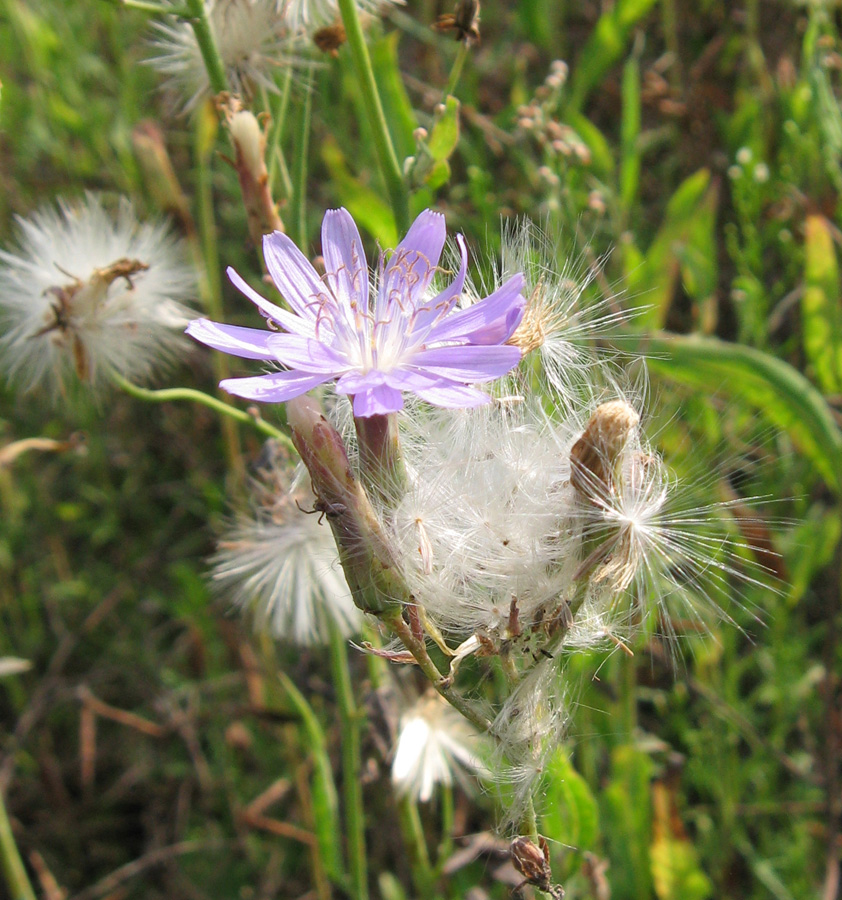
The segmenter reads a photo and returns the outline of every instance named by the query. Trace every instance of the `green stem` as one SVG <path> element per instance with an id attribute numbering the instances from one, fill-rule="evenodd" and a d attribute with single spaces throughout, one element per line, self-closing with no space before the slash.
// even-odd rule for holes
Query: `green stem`
<path id="1" fill-rule="evenodd" d="M 0 794 L 0 862 L 4 878 L 10 893 L 11 900 L 36 900 L 36 896 L 28 877 L 16 844 L 2 794 Z"/>
<path id="2" fill-rule="evenodd" d="M 211 88 L 214 93 L 218 94 L 229 90 L 227 78 L 207 13 L 207 9 L 204 0 L 185 0 L 190 23 L 192 27 L 206 68 Z"/>
<path id="3" fill-rule="evenodd" d="M 190 14 L 186 7 L 175 7 L 162 3 L 154 2 L 154 0 L 120 0 L 120 5 L 125 7 L 149 12 L 162 15 L 167 15 L 175 17 L 186 17 Z"/>
<path id="4" fill-rule="evenodd" d="M 312 105 L 312 79 L 313 67 L 311 64 L 306 88 L 301 104 L 300 117 L 298 121 L 296 151 L 295 180 L 293 194 L 294 203 L 293 226 L 297 245 L 301 248 L 305 248 L 307 239 L 306 208 L 309 143 Z"/>
<path id="5" fill-rule="evenodd" d="M 435 891 L 435 875 L 430 864 L 429 855 L 417 804 L 409 795 L 405 794 L 397 799 L 401 828 L 408 853 L 412 878 L 418 897 L 433 898 Z"/>
<path id="6" fill-rule="evenodd" d="M 384 622 L 393 630 L 413 656 L 422 672 L 439 694 L 456 709 L 482 733 L 489 733 L 492 724 L 482 712 L 456 691 L 450 679 L 442 675 L 428 653 L 423 638 L 417 638 L 402 616 L 400 610 L 394 610 L 381 616 Z"/>
<path id="7" fill-rule="evenodd" d="M 112 373 L 112 380 L 122 389 L 135 398 L 150 402 L 192 401 L 206 406 L 223 415 L 238 422 L 250 425 L 263 435 L 278 440 L 287 449 L 295 453 L 295 447 L 288 436 L 259 416 L 239 409 L 217 398 L 198 390 L 189 388 L 147 389 L 134 384 L 117 373 Z"/>
<path id="8" fill-rule="evenodd" d="M 399 233 L 403 234 L 408 230 L 409 220 L 408 197 L 401 170 L 388 127 L 361 25 L 355 0 L 338 0 L 338 4 L 369 122 L 380 166 L 384 179 Z"/>
<path id="9" fill-rule="evenodd" d="M 452 67 L 445 94 L 445 98 L 449 95 L 453 95 L 459 82 L 465 61 L 469 53 L 469 49 L 467 41 L 461 41 Z"/>
<path id="10" fill-rule="evenodd" d="M 205 302 L 211 317 L 217 321 L 224 321 L 220 267 L 215 221 L 212 182 L 210 162 L 217 133 L 218 123 L 216 117 L 204 107 L 196 118 L 195 145 L 199 237 L 203 260 L 203 264 L 200 275 Z M 245 471 L 238 433 L 229 420 L 222 420 L 222 433 L 227 461 L 231 472 L 240 483 L 244 479 Z M 230 375 L 227 357 L 217 352 L 213 356 L 212 363 L 217 382 L 221 381 Z"/>
<path id="11" fill-rule="evenodd" d="M 283 84 L 280 93 L 276 95 L 274 104 L 270 110 L 271 122 L 267 138 L 267 155 L 269 174 L 269 192 L 273 193 L 275 183 L 280 176 L 286 199 L 292 198 L 292 183 L 281 146 L 289 103 L 293 74 L 292 65 L 286 68 Z"/>
<path id="12" fill-rule="evenodd" d="M 362 417 L 355 417 L 354 422 L 359 445 L 361 477 L 366 490 L 387 508 L 393 508 L 405 492 L 407 479 L 400 446 L 398 423 L 396 412 Z"/>
<path id="13" fill-rule="evenodd" d="M 453 851 L 454 805 L 454 797 L 452 785 L 442 784 L 440 791 L 442 808 L 441 813 L 441 840 L 437 853 L 437 867 L 439 870 L 451 855 Z"/>
<path id="14" fill-rule="evenodd" d="M 361 784 L 361 740 L 360 736 L 362 715 L 356 704 L 350 672 L 346 641 L 335 624 L 330 622 L 330 645 L 331 665 L 338 704 L 342 738 L 341 747 L 343 777 L 342 782 L 352 897 L 356 900 L 368 900 L 368 882 L 365 837 L 365 820 Z"/>

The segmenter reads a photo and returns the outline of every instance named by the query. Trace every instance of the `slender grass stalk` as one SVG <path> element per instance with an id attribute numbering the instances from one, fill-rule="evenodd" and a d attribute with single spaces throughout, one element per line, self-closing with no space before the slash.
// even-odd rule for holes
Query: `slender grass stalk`
<path id="1" fill-rule="evenodd" d="M 356 704 L 349 666 L 347 643 L 335 623 L 330 622 L 330 646 L 331 666 L 338 704 L 342 737 L 341 747 L 343 776 L 342 785 L 348 853 L 348 865 L 351 881 L 350 889 L 353 900 L 368 900 L 368 877 L 365 838 L 365 819 L 360 778 L 361 774 L 361 727 L 363 714 Z"/>
<path id="2" fill-rule="evenodd" d="M 282 148 L 282 143 L 289 104 L 293 75 L 293 68 L 289 65 L 285 71 L 283 83 L 281 90 L 273 99 L 272 106 L 266 99 L 264 104 L 271 114 L 271 122 L 267 136 L 266 149 L 269 177 L 269 191 L 273 194 L 276 181 L 280 178 L 285 198 L 292 198 L 292 182 Z"/>
<path id="3" fill-rule="evenodd" d="M 460 41 L 458 50 L 452 67 L 444 96 L 453 95 L 459 82 L 467 56 L 470 53 L 467 41 Z"/>
<path id="4" fill-rule="evenodd" d="M 185 18 L 191 15 L 187 7 L 176 7 L 150 0 L 119 0 L 120 4 L 125 7 L 149 12 L 162 15 L 167 15 Z"/>
<path id="5" fill-rule="evenodd" d="M 540 839 L 538 829 L 537 817 L 532 796 L 530 795 L 527 799 L 526 806 L 520 829 L 521 834 L 537 845 Z"/>
<path id="6" fill-rule="evenodd" d="M 0 862 L 5 882 L 10 892 L 10 900 L 36 900 L 36 896 L 28 877 L 17 847 L 12 831 L 5 805 L 4 798 L 0 792 Z"/>
<path id="7" fill-rule="evenodd" d="M 440 788 L 441 806 L 441 839 L 437 850 L 436 871 L 441 871 L 448 858 L 452 855 L 454 844 L 453 837 L 455 809 L 453 787 L 449 784 L 442 784 Z"/>
<path id="8" fill-rule="evenodd" d="M 296 243 L 299 247 L 304 248 L 307 240 L 306 209 L 309 145 L 312 104 L 312 86 L 311 82 L 314 69 L 311 64 L 308 72 L 307 87 L 301 102 L 300 116 L 297 121 L 297 131 L 295 171 L 295 177 L 292 194 L 294 205 L 292 220 Z"/>
<path id="9" fill-rule="evenodd" d="M 407 793 L 397 798 L 398 810 L 405 844 L 407 848 L 412 879 L 419 897 L 430 898 L 435 896 L 436 875 L 430 864 L 429 853 L 417 804 Z"/>
<path id="10" fill-rule="evenodd" d="M 217 132 L 217 120 L 206 106 L 196 118 L 195 148 L 197 183 L 198 225 L 203 262 L 200 275 L 207 308 L 212 317 L 218 321 L 224 321 L 221 279 L 214 210 L 210 162 Z M 246 472 L 238 434 L 230 420 L 222 419 L 222 428 L 225 451 L 231 473 L 241 482 Z M 230 374 L 228 358 L 225 354 L 215 353 L 212 363 L 217 381 L 221 381 Z"/>
<path id="11" fill-rule="evenodd" d="M 154 403 L 181 401 L 188 401 L 201 404 L 237 422 L 250 425 L 263 435 L 278 440 L 287 449 L 294 453 L 295 449 L 293 443 L 287 435 L 260 417 L 232 406 L 224 401 L 198 390 L 189 388 L 148 389 L 134 384 L 116 373 L 111 378 L 121 389 L 135 398 Z"/>
<path id="12" fill-rule="evenodd" d="M 193 29 L 207 72 L 211 88 L 216 95 L 229 89 L 225 68 L 220 55 L 207 13 L 207 9 L 203 0 L 185 0 L 187 17 Z"/>
<path id="13" fill-rule="evenodd" d="M 352 0 L 338 0 L 338 5 L 346 32 L 348 46 L 351 53 L 377 154 L 399 233 L 403 234 L 408 230 L 409 222 L 408 194 L 388 127 L 373 71 L 371 60 L 361 26 L 356 3 Z"/>

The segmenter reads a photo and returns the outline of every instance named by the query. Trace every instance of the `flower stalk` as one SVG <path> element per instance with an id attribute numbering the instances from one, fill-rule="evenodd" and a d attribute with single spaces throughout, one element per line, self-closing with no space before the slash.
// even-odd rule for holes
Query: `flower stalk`
<path id="1" fill-rule="evenodd" d="M 116 385 L 128 394 L 138 399 L 156 403 L 182 401 L 194 402 L 214 410 L 223 416 L 253 427 L 261 434 L 277 440 L 289 450 L 295 449 L 289 437 L 284 433 L 266 421 L 253 410 L 247 411 L 240 410 L 221 400 L 196 389 L 188 388 L 149 389 L 134 384 L 116 373 L 111 376 Z"/>
<path id="2" fill-rule="evenodd" d="M 359 446 L 361 475 L 365 488 L 387 509 L 400 497 L 406 484 L 406 473 L 400 449 L 397 413 L 355 418 L 354 422 Z"/>
<path id="3" fill-rule="evenodd" d="M 288 404 L 288 421 L 292 430 L 293 442 L 310 474 L 316 501 L 315 510 L 323 514 L 329 523 L 335 538 L 341 564 L 356 604 L 363 611 L 380 616 L 411 599 L 376 515 L 362 486 L 353 474 L 341 436 L 327 421 L 314 401 L 301 397 Z"/>
<path id="4" fill-rule="evenodd" d="M 185 7 L 199 47 L 207 72 L 211 88 L 216 95 L 229 90 L 228 82 L 223 62 L 216 44 L 216 40 L 211 27 L 204 0 L 185 0 Z"/>
<path id="5" fill-rule="evenodd" d="M 338 0 L 338 5 L 347 37 L 347 42 L 351 53 L 381 169 L 389 196 L 398 231 L 405 231 L 409 223 L 408 195 L 377 87 L 371 60 L 361 26 L 357 5 L 353 0 Z"/>
<path id="6" fill-rule="evenodd" d="M 28 877 L 15 841 L 2 793 L 0 793 L 0 861 L 5 881 L 10 893 L 11 900 L 36 900 L 36 896 Z"/>
<path id="7" fill-rule="evenodd" d="M 367 900 L 369 895 L 365 835 L 365 819 L 361 783 L 361 731 L 363 720 L 363 713 L 356 703 L 350 672 L 346 639 L 335 624 L 330 623 L 330 654 L 334 688 L 336 692 L 342 737 L 341 748 L 343 777 L 342 781 L 349 870 L 353 900 Z"/>
<path id="8" fill-rule="evenodd" d="M 418 897 L 434 897 L 436 877 L 430 863 L 429 854 L 417 803 L 408 792 L 398 796 L 397 802 L 402 831 L 408 854 L 411 873 Z"/>

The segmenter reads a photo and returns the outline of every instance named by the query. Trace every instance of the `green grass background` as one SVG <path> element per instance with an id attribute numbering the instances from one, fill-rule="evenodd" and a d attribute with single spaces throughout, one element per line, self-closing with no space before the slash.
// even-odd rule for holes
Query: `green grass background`
<path id="1" fill-rule="evenodd" d="M 482 43 L 471 52 L 457 91 L 462 110 L 432 126 L 459 44 L 428 29 L 442 5 L 411 0 L 370 32 L 375 65 L 399 159 L 416 152 L 413 128 L 424 124 L 436 138 L 433 174 L 415 187 L 413 209 L 434 205 L 477 247 L 498 247 L 501 216 L 531 215 L 559 237 L 559 257 L 586 266 L 610 251 L 593 296 L 612 290 L 624 305 L 645 305 L 625 341 L 653 353 L 651 401 L 657 443 L 680 475 L 706 470 L 700 503 L 734 495 L 775 498 L 761 509 L 781 580 L 774 590 L 748 584 L 715 598 L 735 621 L 680 641 L 680 660 L 654 632 L 634 643 L 635 657 L 582 655 L 571 663 L 579 699 L 568 751 L 547 780 L 543 829 L 553 840 L 554 872 L 572 898 L 599 898 L 600 878 L 586 874 L 603 859 L 613 900 L 832 900 L 840 894 L 840 571 L 842 567 L 842 316 L 838 262 L 842 222 L 841 15 L 829 4 L 660 0 L 482 2 Z M 28 455 L 0 472 L 0 654 L 29 659 L 32 670 L 0 681 L 0 779 L 23 857 L 41 896 L 50 898 L 342 898 L 316 843 L 253 826 L 242 811 L 275 781 L 280 799 L 265 815 L 311 834 L 324 827 L 318 773 L 326 758 L 338 778 L 336 705 L 326 653 L 268 646 L 207 587 L 205 561 L 236 499 L 238 485 L 226 481 L 220 426 L 209 411 L 178 405 L 146 406 L 121 394 L 51 405 L 7 390 L 0 397 L 0 441 L 84 432 L 86 454 Z M 149 15 L 102 0 L 0 0 L 0 240 L 9 245 L 14 216 L 88 189 L 130 195 L 147 216 L 162 213 L 132 149 L 132 129 L 144 119 L 157 120 L 195 216 L 203 188 L 194 120 L 172 113 L 149 66 Z M 345 48 L 315 72 L 305 194 L 283 198 L 282 211 L 314 253 L 323 209 L 344 203 L 361 222 L 371 246 L 396 234 Z M 373 896 L 414 897 L 375 713 L 371 709 L 364 790 Z M 207 161 L 219 260 L 246 271 L 255 266 L 233 172 L 218 156 L 226 147 L 220 134 Z M 586 157 L 558 155 L 515 123 L 558 58 L 570 64 L 569 80 L 551 111 Z M 494 875 L 501 860 L 487 854 L 437 885 L 442 898 L 506 897 L 510 888 Z M 324 743 L 321 750 L 286 691 L 258 673 L 270 654 L 310 700 Z M 459 835 L 494 829 L 494 801 L 457 792 L 453 816 Z M 99 715 L 92 745 L 84 692 L 160 727 L 147 732 Z M 208 355 L 196 350 L 172 379 L 209 389 L 213 378 Z M 295 89 L 282 145 L 289 160 L 297 159 L 303 91 Z M 439 840 L 443 808 L 434 803 L 421 814 L 432 847 Z M 228 317 L 249 322 L 248 304 L 226 285 Z M 366 696 L 366 660 L 352 659 L 360 697 Z M 242 432 L 243 459 L 259 456 L 259 439 Z"/>

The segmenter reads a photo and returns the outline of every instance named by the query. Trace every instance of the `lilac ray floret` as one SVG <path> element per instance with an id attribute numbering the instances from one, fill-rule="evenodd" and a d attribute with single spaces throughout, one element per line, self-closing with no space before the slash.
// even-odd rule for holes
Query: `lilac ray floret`
<path id="1" fill-rule="evenodd" d="M 337 392 L 353 396 L 354 415 L 364 417 L 395 412 L 404 406 L 403 394 L 408 391 L 437 406 L 470 407 L 489 402 L 490 396 L 472 385 L 497 379 L 518 365 L 522 351 L 506 343 L 519 325 L 524 310 L 523 275 L 515 275 L 489 296 L 463 309 L 457 309 L 466 278 L 467 251 L 461 235 L 457 239 L 461 264 L 451 284 L 435 295 L 431 289 L 446 239 L 444 216 L 429 210 L 419 215 L 396 250 L 382 256 L 374 276 L 370 275 L 359 232 L 346 209 L 327 211 L 322 226 L 322 250 L 326 271 L 322 277 L 286 235 L 277 232 L 264 237 L 264 255 L 271 278 L 288 305 L 286 309 L 260 296 L 232 268 L 227 271 L 234 285 L 256 305 L 274 328 L 270 331 L 220 324 L 202 318 L 190 323 L 188 333 L 202 343 L 235 356 L 263 360 L 283 369 L 262 375 L 227 379 L 220 383 L 226 391 L 253 401 L 285 402 L 331 380 Z"/>

